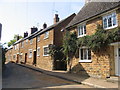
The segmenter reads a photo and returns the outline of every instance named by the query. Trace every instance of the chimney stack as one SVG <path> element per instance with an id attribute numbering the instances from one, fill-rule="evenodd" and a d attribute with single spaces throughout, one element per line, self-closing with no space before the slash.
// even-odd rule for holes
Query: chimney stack
<path id="1" fill-rule="evenodd" d="M 86 4 L 93 1 L 94 0 L 85 0 L 85 4 Z"/>
<path id="2" fill-rule="evenodd" d="M 28 32 L 24 32 L 24 38 L 28 36 Z"/>
<path id="3" fill-rule="evenodd" d="M 20 39 L 18 34 L 17 39 L 17 41 Z"/>
<path id="4" fill-rule="evenodd" d="M 47 28 L 47 24 L 45 22 L 43 25 L 43 29 Z"/>
<path id="5" fill-rule="evenodd" d="M 55 24 L 60 21 L 59 20 L 58 14 L 55 14 L 54 23 Z"/>
<path id="6" fill-rule="evenodd" d="M 34 32 L 38 31 L 38 28 L 33 26 L 33 28 L 31 28 L 31 34 L 36 33 Z"/>

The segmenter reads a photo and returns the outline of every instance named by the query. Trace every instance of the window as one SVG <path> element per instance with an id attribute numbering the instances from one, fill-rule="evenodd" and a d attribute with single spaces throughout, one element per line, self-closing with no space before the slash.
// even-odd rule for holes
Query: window
<path id="1" fill-rule="evenodd" d="M 31 39 L 30 42 L 31 45 L 33 43 L 33 39 Z"/>
<path id="2" fill-rule="evenodd" d="M 40 36 L 41 35 L 37 36 L 37 42 L 41 41 L 40 40 Z"/>
<path id="3" fill-rule="evenodd" d="M 49 32 L 47 32 L 49 31 L 45 32 L 44 37 L 44 39 L 47 39 L 49 36 Z"/>
<path id="4" fill-rule="evenodd" d="M 91 50 L 87 48 L 80 48 L 79 53 L 80 51 L 80 57 L 79 55 L 80 58 L 80 62 L 91 62 Z"/>
<path id="5" fill-rule="evenodd" d="M 14 53 L 13 58 L 15 61 L 16 56 Z"/>
<path id="6" fill-rule="evenodd" d="M 104 29 L 108 29 L 112 28 L 117 27 L 117 17 L 115 12 L 113 13 L 112 13 L 108 15 L 103 17 L 103 25 Z"/>
<path id="7" fill-rule="evenodd" d="M 19 49 L 19 44 L 17 44 L 17 49 Z"/>
<path id="8" fill-rule="evenodd" d="M 43 56 L 49 56 L 49 49 L 48 44 L 47 46 L 43 46 L 43 51 L 44 49 L 43 53 Z"/>
<path id="9" fill-rule="evenodd" d="M 40 47 L 38 47 L 37 50 L 37 56 L 40 56 Z"/>
<path id="10" fill-rule="evenodd" d="M 16 50 L 16 44 L 14 47 L 14 50 Z"/>
<path id="11" fill-rule="evenodd" d="M 83 25 L 79 25 L 78 28 L 78 37 L 81 37 L 86 35 L 86 25 L 84 23 Z"/>
<path id="12" fill-rule="evenodd" d="M 23 53 L 22 52 L 19 56 L 19 57 L 22 62 L 22 57 Z"/>
<path id="13" fill-rule="evenodd" d="M 32 56 L 32 49 L 29 49 L 29 58 L 33 57 Z"/>

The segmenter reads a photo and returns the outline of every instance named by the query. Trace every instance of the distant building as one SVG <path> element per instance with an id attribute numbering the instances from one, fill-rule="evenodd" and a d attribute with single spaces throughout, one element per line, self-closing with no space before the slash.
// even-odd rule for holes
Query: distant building
<path id="1" fill-rule="evenodd" d="M 1 41 L 1 37 L 2 29 L 2 24 L 0 22 L 0 39 Z"/>

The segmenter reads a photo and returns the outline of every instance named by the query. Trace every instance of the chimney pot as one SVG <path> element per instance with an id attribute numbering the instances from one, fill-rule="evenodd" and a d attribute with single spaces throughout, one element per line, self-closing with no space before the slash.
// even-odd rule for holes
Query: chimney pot
<path id="1" fill-rule="evenodd" d="M 17 39 L 17 41 L 20 39 L 18 34 Z"/>
<path id="2" fill-rule="evenodd" d="M 24 38 L 28 36 L 28 32 L 24 32 Z"/>
<path id="3" fill-rule="evenodd" d="M 54 23 L 55 25 L 58 21 L 59 23 L 59 18 L 58 14 L 55 14 Z"/>
<path id="4" fill-rule="evenodd" d="M 47 24 L 45 22 L 43 25 L 43 29 L 47 28 Z"/>
<path id="5" fill-rule="evenodd" d="M 36 33 L 34 32 L 38 31 L 38 28 L 34 26 L 33 27 L 32 29 L 31 27 L 31 34 Z"/>

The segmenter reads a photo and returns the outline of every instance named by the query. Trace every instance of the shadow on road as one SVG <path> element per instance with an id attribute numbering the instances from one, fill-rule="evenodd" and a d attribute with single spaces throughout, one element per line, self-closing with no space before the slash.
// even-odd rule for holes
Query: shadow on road
<path id="1" fill-rule="evenodd" d="M 9 62 L 9 63 L 6 64 L 3 71 L 3 75 L 2 79 L 3 77 L 2 84 L 3 88 L 31 88 L 33 89 L 38 88 L 53 87 L 57 86 L 72 85 L 76 85 L 76 83 L 70 81 L 55 77 L 48 75 L 45 74 L 40 72 L 36 72 L 35 70 L 27 69 L 29 68 L 22 67 L 18 65 L 17 65 L 14 63 Z"/>

